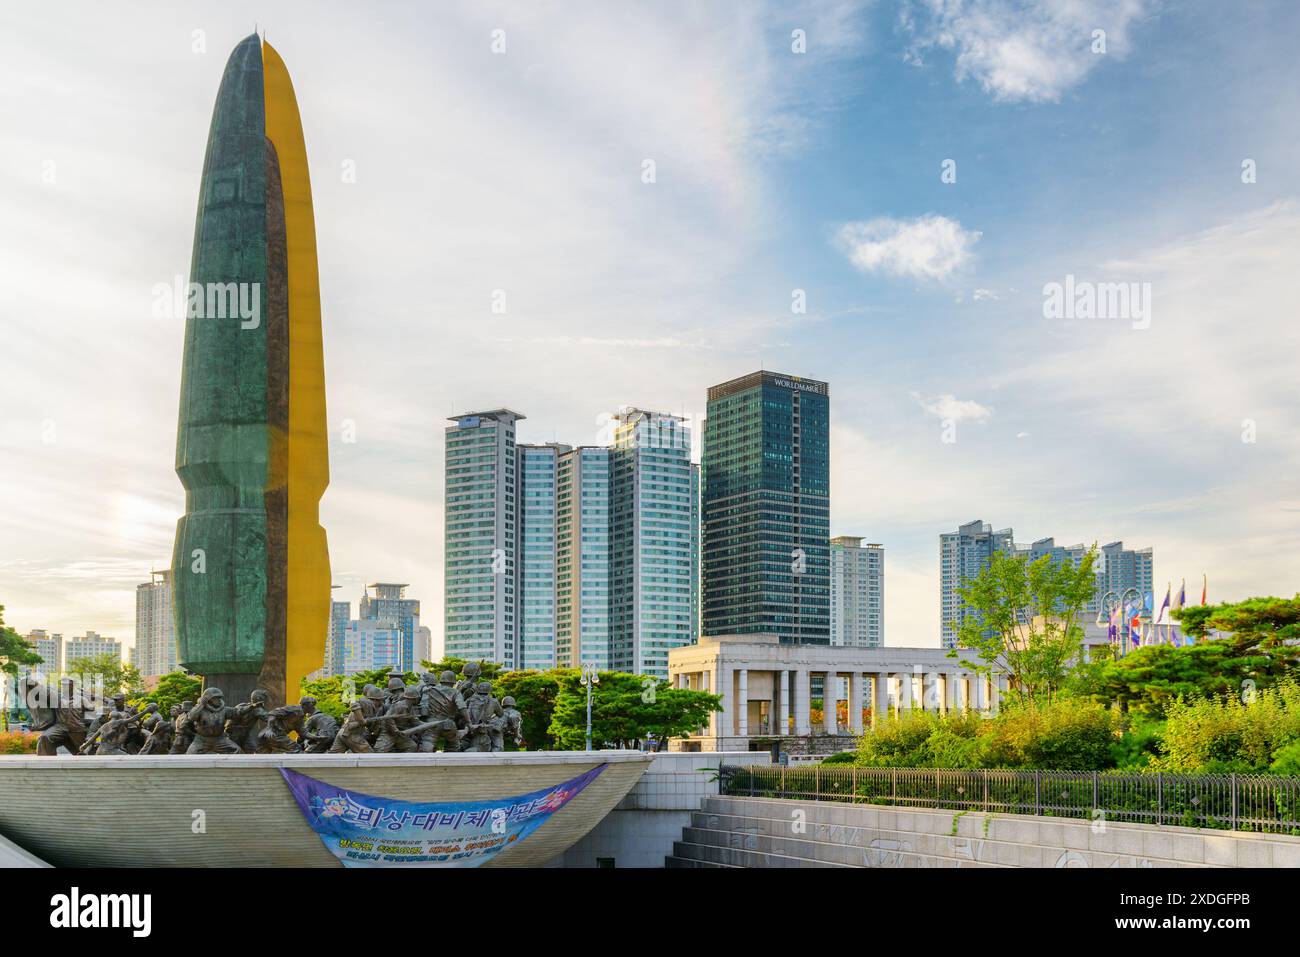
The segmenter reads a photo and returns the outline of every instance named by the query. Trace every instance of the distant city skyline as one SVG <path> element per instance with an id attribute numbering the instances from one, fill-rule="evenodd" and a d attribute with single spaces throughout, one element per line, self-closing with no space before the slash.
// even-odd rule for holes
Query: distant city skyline
<path id="1" fill-rule="evenodd" d="M 320 266 L 332 482 L 320 504 L 337 586 L 354 599 L 370 580 L 408 582 L 442 647 L 444 416 L 503 404 L 528 410 L 518 440 L 600 446 L 610 412 L 627 403 L 702 420 L 708 387 L 758 368 L 794 370 L 833 383 L 830 531 L 882 543 L 890 556 L 885 629 L 889 645 L 936 646 L 940 632 L 935 537 L 981 514 L 1070 543 L 1125 541 L 1158 551 L 1157 585 L 1208 576 L 1210 602 L 1295 593 L 1300 574 L 1294 355 L 1300 352 L 1300 292 L 1291 275 L 1300 251 L 1300 144 L 1291 131 L 1300 100 L 1292 49 L 1300 8 L 1246 5 L 1227 18 L 1218 4 L 1096 0 L 1023 9 L 1002 0 L 969 0 L 979 17 L 954 18 L 933 4 L 852 2 L 647 5 L 556 17 L 543 5 L 395 5 L 382 17 L 343 3 L 232 3 L 215 10 L 67 3 L 55 45 L 30 42 L 55 28 L 54 12 L 35 4 L 0 7 L 0 86 L 9 139 L 1 159 L 0 322 L 14 355 L 0 386 L 0 603 L 15 630 L 80 635 L 91 629 L 133 643 L 136 586 L 167 565 L 184 496 L 174 470 L 183 322 L 155 316 L 154 290 L 188 274 L 203 142 L 226 53 L 259 21 L 291 65 L 307 137 Z M 1151 285 L 1146 318 L 1045 318 L 1045 288 L 1111 281 Z M 1088 49 L 1093 28 L 1107 30 L 1106 54 Z M 338 35 L 348 35 L 349 70 L 338 69 Z M 494 29 L 509 38 L 503 55 L 490 49 Z M 807 35 L 806 53 L 791 50 L 793 29 Z"/>

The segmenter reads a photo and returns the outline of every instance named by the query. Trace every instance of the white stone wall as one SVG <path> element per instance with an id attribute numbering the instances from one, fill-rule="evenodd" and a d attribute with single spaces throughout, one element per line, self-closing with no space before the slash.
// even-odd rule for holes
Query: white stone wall
<path id="1" fill-rule="evenodd" d="M 1149 868 L 1154 867 L 1300 867 L 1300 838 L 1282 835 L 1016 815 L 910 809 L 880 806 L 709 796 L 674 850 L 683 865 L 758 867 L 1035 867 Z"/>

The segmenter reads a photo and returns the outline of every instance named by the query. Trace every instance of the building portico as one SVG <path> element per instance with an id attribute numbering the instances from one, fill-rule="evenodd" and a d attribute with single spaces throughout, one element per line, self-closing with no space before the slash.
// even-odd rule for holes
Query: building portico
<path id="1" fill-rule="evenodd" d="M 765 750 L 775 738 L 806 739 L 797 750 L 825 753 L 849 749 L 868 721 L 875 725 L 886 715 L 915 708 L 938 712 L 955 711 L 995 713 L 1007 686 L 1005 676 L 977 674 L 969 664 L 979 660 L 971 653 L 950 659 L 943 648 L 878 648 L 780 643 L 775 635 L 701 637 L 698 644 L 672 649 L 669 654 L 669 681 L 676 687 L 721 694 L 723 707 L 700 733 L 670 742 L 670 750 Z M 812 710 L 814 678 L 821 682 L 821 700 L 832 699 L 836 706 L 823 706 L 814 728 Z M 847 717 L 837 715 L 842 701 Z"/>

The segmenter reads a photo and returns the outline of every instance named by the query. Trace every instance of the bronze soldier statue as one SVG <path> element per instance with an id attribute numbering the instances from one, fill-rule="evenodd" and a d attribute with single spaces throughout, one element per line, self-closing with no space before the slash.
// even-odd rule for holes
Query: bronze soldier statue
<path id="1" fill-rule="evenodd" d="M 476 661 L 470 661 L 463 666 L 462 678 L 456 685 L 456 689 L 467 702 L 474 693 L 481 673 L 481 665 Z"/>
<path id="2" fill-rule="evenodd" d="M 258 753 L 297 753 L 303 750 L 299 741 L 290 738 L 290 732 L 303 736 L 304 711 L 300 705 L 286 705 L 270 711 L 267 715 L 265 728 L 258 736 Z"/>
<path id="3" fill-rule="evenodd" d="M 368 740 L 367 713 L 366 698 L 355 699 L 348 715 L 328 751 L 332 753 L 371 753 L 373 749 Z"/>
<path id="4" fill-rule="evenodd" d="M 406 753 L 418 751 L 418 743 L 407 732 L 417 724 L 418 718 L 417 712 L 419 697 L 419 690 L 413 686 L 404 689 L 402 697 L 392 704 L 377 721 L 379 731 L 374 747 L 374 752 L 383 753 L 394 751 Z"/>
<path id="5" fill-rule="evenodd" d="M 142 755 L 158 755 L 170 753 L 175 735 L 175 724 L 182 712 L 181 704 L 173 704 L 169 710 L 169 718 L 165 719 L 160 715 L 156 715 L 157 720 L 153 722 L 143 745 L 138 753 Z"/>
<path id="6" fill-rule="evenodd" d="M 115 711 L 127 712 L 125 695 L 120 693 L 115 695 L 104 705 L 96 716 L 91 721 L 86 732 L 86 740 L 80 749 L 80 753 L 92 753 L 93 747 L 89 739 L 105 724 L 110 720 Z"/>
<path id="7" fill-rule="evenodd" d="M 482 681 L 476 685 L 474 694 L 467 701 L 468 722 L 467 733 L 462 742 L 461 751 L 493 751 L 493 735 L 494 725 L 501 713 L 500 704 L 490 695 L 491 687 L 490 682 Z"/>
<path id="8" fill-rule="evenodd" d="M 501 700 L 502 712 L 502 730 L 504 735 L 509 735 L 517 748 L 523 745 L 522 731 L 522 714 L 516 709 L 514 697 L 506 696 Z"/>
<path id="9" fill-rule="evenodd" d="M 193 738 L 185 753 L 192 754 L 235 754 L 240 752 L 240 746 L 227 735 L 226 726 L 235 709 L 225 705 L 224 696 L 219 688 L 211 687 L 204 690 L 194 708 L 188 712 L 187 729 L 192 731 Z"/>
<path id="10" fill-rule="evenodd" d="M 194 738 L 194 734 L 189 719 L 189 712 L 194 708 L 194 702 L 190 700 L 185 700 L 180 703 L 180 713 L 175 720 L 171 747 L 169 754 L 186 754 Z"/>
<path id="11" fill-rule="evenodd" d="M 317 710 L 317 699 L 311 696 L 304 696 L 300 701 L 304 716 L 303 730 L 298 735 L 299 740 L 304 746 L 304 751 L 308 753 L 324 753 L 329 749 L 337 734 L 339 726 L 337 721 L 332 715 Z"/>
<path id="12" fill-rule="evenodd" d="M 67 680 L 58 693 L 29 676 L 19 680 L 18 687 L 20 699 L 31 714 L 34 731 L 39 732 L 36 755 L 49 756 L 57 754 L 58 748 L 63 747 L 73 754 L 79 753 L 85 741 L 86 731 L 80 699 L 72 690 L 71 680 Z"/>
<path id="13" fill-rule="evenodd" d="M 397 671 L 390 671 L 387 675 L 386 687 L 384 691 L 384 702 L 386 707 L 390 707 L 401 699 L 406 687 L 403 674 Z"/>
<path id="14" fill-rule="evenodd" d="M 259 736 L 265 725 L 269 708 L 270 696 L 266 690 L 259 688 L 251 692 L 249 701 L 241 703 L 230 709 L 226 730 L 226 735 L 237 744 L 243 753 L 257 753 L 259 745 Z"/>
<path id="15" fill-rule="evenodd" d="M 159 713 L 158 705 L 153 702 L 148 702 L 144 709 L 136 712 L 141 717 L 141 721 L 129 727 L 123 746 L 125 751 L 130 754 L 138 754 L 142 748 L 147 738 L 147 733 L 162 717 Z"/>
<path id="16" fill-rule="evenodd" d="M 437 685 L 425 680 L 421 687 L 418 713 L 423 722 L 411 731 L 420 752 L 427 753 L 436 751 L 441 741 L 447 751 L 458 750 L 462 733 L 457 726 L 468 724 L 468 715 L 464 698 L 457 689 L 453 672 L 444 670 Z"/>
<path id="17" fill-rule="evenodd" d="M 126 748 L 127 739 L 133 727 L 143 719 L 145 713 L 129 714 L 125 711 L 113 711 L 108 721 L 101 725 L 95 733 L 87 739 L 87 744 L 95 746 L 95 754 L 99 756 L 110 755 L 128 755 Z"/>

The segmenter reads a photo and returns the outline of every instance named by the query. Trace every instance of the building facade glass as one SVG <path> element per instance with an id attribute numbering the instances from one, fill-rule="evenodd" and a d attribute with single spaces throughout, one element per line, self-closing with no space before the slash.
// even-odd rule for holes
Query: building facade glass
<path id="1" fill-rule="evenodd" d="M 704 634 L 776 634 L 783 642 L 830 643 L 829 466 L 829 386 L 824 382 L 763 371 L 709 389 L 702 469 L 702 614 Z"/>

